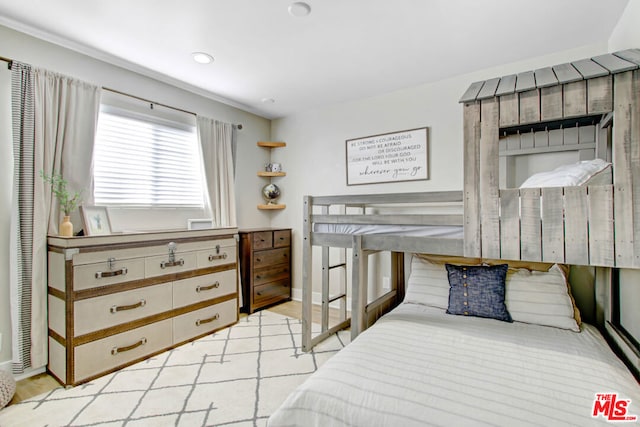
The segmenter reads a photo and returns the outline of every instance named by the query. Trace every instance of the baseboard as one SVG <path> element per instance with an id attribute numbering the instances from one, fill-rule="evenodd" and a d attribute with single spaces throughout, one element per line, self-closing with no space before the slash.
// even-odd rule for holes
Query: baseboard
<path id="1" fill-rule="evenodd" d="M 312 292 L 312 304 L 317 305 L 322 305 L 322 297 L 321 292 Z M 302 289 L 296 288 L 292 288 L 292 300 L 298 301 L 302 301 Z M 330 304 L 330 308 L 340 309 L 338 300 Z M 347 306 L 347 310 L 350 311 L 351 307 L 351 298 L 347 296 L 347 300 L 346 302 Z"/>

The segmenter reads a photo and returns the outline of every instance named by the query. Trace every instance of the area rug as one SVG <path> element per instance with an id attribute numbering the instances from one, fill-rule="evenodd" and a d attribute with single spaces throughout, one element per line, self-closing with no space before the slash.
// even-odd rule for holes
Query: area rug
<path id="1" fill-rule="evenodd" d="M 320 366 L 349 342 L 349 331 L 339 332 L 318 345 L 309 353 L 301 352 L 301 322 L 269 311 L 261 311 L 241 319 L 238 324 L 88 383 L 67 389 L 61 387 L 39 396 L 8 407 L 0 411 L 0 427 L 119 426 L 264 426 L 270 414 L 284 401 L 288 394 Z"/>

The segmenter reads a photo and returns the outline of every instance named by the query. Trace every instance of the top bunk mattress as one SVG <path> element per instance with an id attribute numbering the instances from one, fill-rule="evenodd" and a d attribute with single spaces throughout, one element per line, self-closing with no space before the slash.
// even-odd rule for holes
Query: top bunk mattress
<path id="1" fill-rule="evenodd" d="M 312 231 L 318 233 L 326 233 L 356 235 L 358 234 L 369 235 L 391 235 L 421 237 L 433 237 L 459 239 L 463 239 L 463 226 L 412 225 L 367 224 L 320 223 L 315 223 Z"/>
<path id="2" fill-rule="evenodd" d="M 601 410 L 597 417 L 592 416 L 597 395 L 616 393 L 617 399 L 630 399 L 626 413 L 630 416 L 640 416 L 640 386 L 621 361 L 616 357 L 595 327 L 583 323 L 581 333 L 549 327 L 516 322 L 508 323 L 490 319 L 448 315 L 443 309 L 404 303 L 388 314 L 327 362 L 289 396 L 282 406 L 269 420 L 268 426 L 324 426 L 328 425 L 407 426 L 441 425 L 472 426 L 557 426 L 610 425 Z"/>

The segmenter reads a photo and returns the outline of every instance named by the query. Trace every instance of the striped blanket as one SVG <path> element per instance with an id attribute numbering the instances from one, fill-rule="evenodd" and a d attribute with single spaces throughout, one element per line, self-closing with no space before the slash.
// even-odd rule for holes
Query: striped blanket
<path id="1" fill-rule="evenodd" d="M 329 361 L 293 392 L 268 422 L 269 426 L 471 426 L 568 426 L 608 425 L 615 411 L 611 400 L 626 401 L 625 415 L 640 417 L 640 385 L 612 351 L 595 327 L 583 323 L 581 333 L 549 327 L 515 322 L 507 323 L 489 319 L 447 315 L 443 309 L 404 303 L 384 317 Z"/>

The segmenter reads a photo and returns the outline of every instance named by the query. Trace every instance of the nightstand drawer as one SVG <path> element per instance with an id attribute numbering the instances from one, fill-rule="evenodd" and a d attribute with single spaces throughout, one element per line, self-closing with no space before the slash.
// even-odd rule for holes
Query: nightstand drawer
<path id="1" fill-rule="evenodd" d="M 236 292 L 236 270 L 234 269 L 217 273 L 199 276 L 174 282 L 173 287 L 173 297 L 174 307 L 181 307 L 222 296 Z"/>
<path id="2" fill-rule="evenodd" d="M 144 357 L 172 345 L 171 318 L 145 326 L 75 347 L 75 383 L 87 378 L 96 375 Z"/>
<path id="3" fill-rule="evenodd" d="M 288 279 L 290 275 L 290 268 L 288 264 L 283 264 L 273 267 L 265 268 L 258 270 L 254 272 L 254 285 L 259 285 L 278 280 L 284 279 Z"/>
<path id="4" fill-rule="evenodd" d="M 290 294 L 289 279 L 285 279 L 275 282 L 268 283 L 263 285 L 255 286 L 253 290 L 254 304 L 257 305 L 267 305 L 281 300 L 285 297 L 289 298 Z"/>
<path id="5" fill-rule="evenodd" d="M 253 250 L 267 249 L 273 247 L 273 235 L 271 231 L 265 231 L 263 232 L 257 232 L 253 233 Z"/>
<path id="6" fill-rule="evenodd" d="M 165 311 L 170 310 L 172 306 L 172 287 L 170 282 L 162 284 L 76 301 L 74 305 L 74 314 L 75 336 L 79 336 L 84 334 L 135 320 Z"/>
<path id="7" fill-rule="evenodd" d="M 181 315 L 173 319 L 173 338 L 175 343 L 180 343 L 232 324 L 238 320 L 238 315 L 237 300 L 236 298 L 208 307 Z"/>
<path id="8" fill-rule="evenodd" d="M 291 234 L 290 230 L 278 230 L 273 233 L 273 248 L 285 247 L 289 247 L 291 244 L 290 239 L 291 241 Z"/>
<path id="9" fill-rule="evenodd" d="M 283 248 L 281 249 L 267 250 L 263 251 L 253 253 L 254 269 L 268 266 L 272 266 L 285 263 L 289 263 L 290 249 L 288 248 Z"/>

